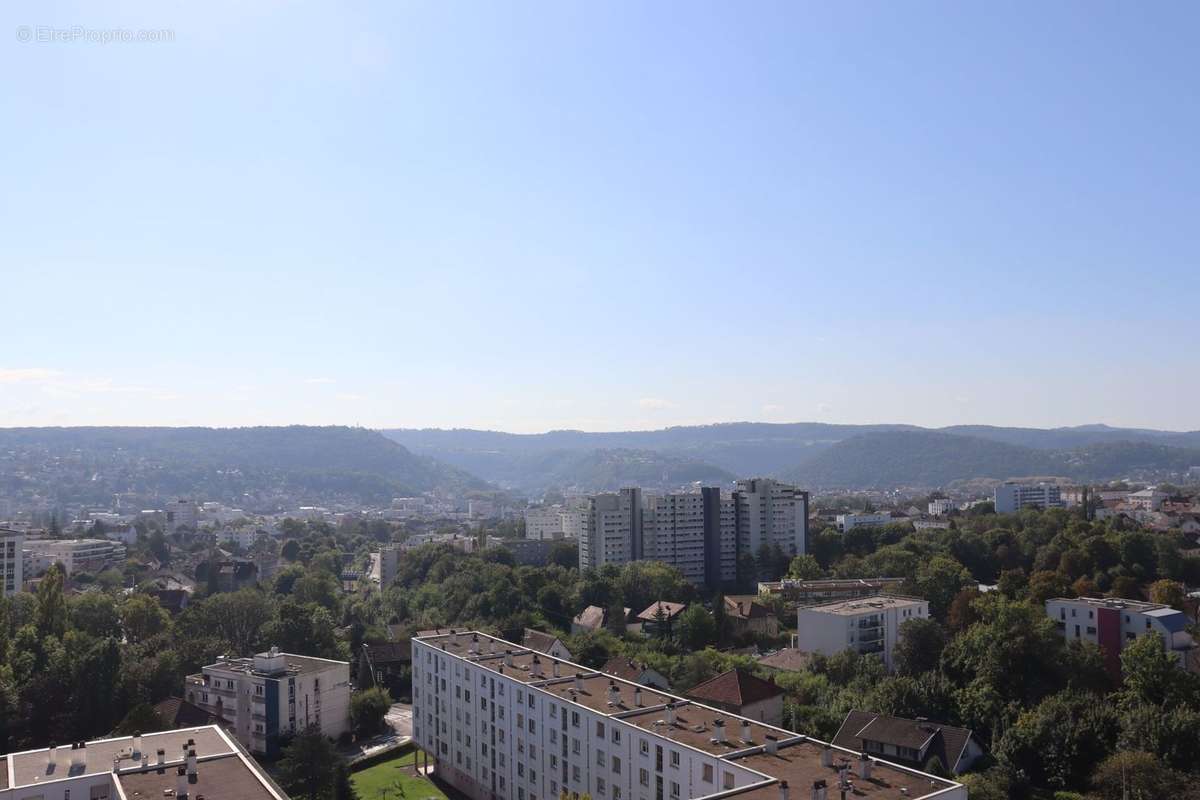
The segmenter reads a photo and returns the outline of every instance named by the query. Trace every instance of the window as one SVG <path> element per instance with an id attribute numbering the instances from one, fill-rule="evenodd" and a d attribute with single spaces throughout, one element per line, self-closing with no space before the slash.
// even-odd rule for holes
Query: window
<path id="1" fill-rule="evenodd" d="M 602 795 L 606 795 L 606 781 L 602 778 L 597 778 L 596 784 L 597 790 L 597 794 Z"/>
<path id="2" fill-rule="evenodd" d="M 735 778 L 734 774 L 730 772 L 723 772 L 723 788 L 727 790 L 734 788 Z"/>
<path id="3" fill-rule="evenodd" d="M 618 728 L 614 727 L 612 730 L 612 734 L 611 739 L 614 744 L 619 744 L 621 740 L 621 733 Z"/>
<path id="4" fill-rule="evenodd" d="M 616 756 L 612 756 L 611 761 L 611 769 L 614 774 L 621 774 L 621 762 L 620 758 Z"/>
<path id="5" fill-rule="evenodd" d="M 672 781 L 670 784 L 670 796 L 676 798 L 680 796 L 680 785 L 676 782 Z"/>
<path id="6" fill-rule="evenodd" d="M 707 783 L 713 783 L 714 777 L 714 769 L 712 764 L 704 764 L 702 770 L 702 780 Z"/>
<path id="7" fill-rule="evenodd" d="M 576 739 L 572 739 L 572 751 L 575 755 L 580 753 L 580 740 Z"/>
<path id="8" fill-rule="evenodd" d="M 572 711 L 571 716 L 571 721 L 572 727 L 580 727 L 580 716 L 578 711 Z"/>
<path id="9" fill-rule="evenodd" d="M 678 768 L 680 765 L 680 752 L 671 750 L 670 753 L 670 764 L 672 768 Z"/>
<path id="10" fill-rule="evenodd" d="M 595 724 L 596 730 L 596 736 L 602 740 L 605 736 L 605 727 L 603 722 L 597 720 Z"/>
<path id="11" fill-rule="evenodd" d="M 598 750 L 596 753 L 596 762 L 598 766 L 603 767 L 605 766 L 605 752 Z"/>
<path id="12" fill-rule="evenodd" d="M 643 786 L 649 786 L 649 775 L 648 771 L 644 768 L 639 768 L 639 783 Z"/>
<path id="13" fill-rule="evenodd" d="M 645 755 L 649 755 L 649 744 L 647 740 L 641 738 L 640 743 L 640 750 L 641 754 Z"/>

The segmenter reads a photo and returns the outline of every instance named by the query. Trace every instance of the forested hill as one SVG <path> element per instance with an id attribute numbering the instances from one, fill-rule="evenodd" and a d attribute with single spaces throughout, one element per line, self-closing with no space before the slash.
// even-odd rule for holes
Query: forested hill
<path id="1" fill-rule="evenodd" d="M 841 487 L 942 486 L 959 479 L 982 478 L 1001 479 L 1030 476 L 1053 476 L 1092 481 L 1180 473 L 1200 463 L 1200 450 L 1170 447 L 1146 442 L 1106 442 L 1069 449 L 1049 450 L 1030 448 L 977 437 L 927 431 L 869 433 L 840 442 L 785 473 L 785 477 L 811 487 Z"/>
<path id="2" fill-rule="evenodd" d="M 562 485 L 598 489 L 590 465 L 598 461 L 619 462 L 630 457 L 613 455 L 617 451 L 635 452 L 643 465 L 650 464 L 654 453 L 668 466 L 672 459 L 721 471 L 740 477 L 763 475 L 789 477 L 815 486 L 857 488 L 880 486 L 938 486 L 957 479 L 1051 474 L 1090 479 L 1169 475 L 1199 464 L 1200 432 L 1176 432 L 1091 425 L 1052 429 L 958 426 L 934 430 L 907 425 L 835 425 L 819 423 L 732 423 L 703 426 L 683 426 L 651 431 L 604 432 L 554 431 L 542 434 L 520 434 L 464 429 L 392 429 L 383 433 L 416 452 L 449 463 L 502 485 L 531 489 Z"/>
<path id="3" fill-rule="evenodd" d="M 386 502 L 395 496 L 442 488 L 457 489 L 487 486 L 483 481 L 457 468 L 415 453 L 376 432 L 360 428 L 288 426 L 216 429 L 148 427 L 0 428 L 0 492 L 18 497 L 45 496 L 54 504 L 83 503 L 108 506 L 116 495 L 124 495 L 123 502 L 142 502 L 150 506 L 178 496 L 195 496 L 261 510 L 302 500 L 316 505 L 344 501 L 362 503 Z"/>

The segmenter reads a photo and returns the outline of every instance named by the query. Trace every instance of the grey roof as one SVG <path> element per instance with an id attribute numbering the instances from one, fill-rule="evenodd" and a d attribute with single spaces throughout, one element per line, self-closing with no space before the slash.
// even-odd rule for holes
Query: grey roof
<path id="1" fill-rule="evenodd" d="M 833 744 L 849 749 L 863 751 L 863 739 L 921 750 L 928 741 L 928 747 L 923 761 L 909 761 L 890 754 L 885 759 L 898 763 L 912 765 L 922 770 L 935 755 L 949 771 L 954 771 L 971 738 L 971 730 L 932 722 L 892 717 L 871 712 L 852 710 L 847 715 L 841 727 L 833 740 Z"/>

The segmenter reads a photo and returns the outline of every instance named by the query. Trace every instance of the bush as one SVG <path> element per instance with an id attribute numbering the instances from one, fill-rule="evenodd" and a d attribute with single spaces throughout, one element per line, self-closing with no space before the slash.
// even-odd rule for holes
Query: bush
<path id="1" fill-rule="evenodd" d="M 393 701 L 389 693 L 384 689 L 377 687 L 356 692 L 352 697 L 350 710 L 352 724 L 355 731 L 359 736 L 368 736 L 377 733 L 382 727 L 384 719 Z"/>

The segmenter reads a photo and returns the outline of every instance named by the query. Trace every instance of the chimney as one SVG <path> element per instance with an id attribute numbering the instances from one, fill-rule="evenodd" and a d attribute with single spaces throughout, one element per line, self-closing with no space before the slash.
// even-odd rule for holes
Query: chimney
<path id="1" fill-rule="evenodd" d="M 642 691 L 640 686 L 635 686 L 634 693 L 634 703 L 635 707 L 642 707 Z"/>
<path id="2" fill-rule="evenodd" d="M 779 784 L 779 800 L 790 800 L 790 791 L 788 781 L 782 780 Z"/>
<path id="3" fill-rule="evenodd" d="M 542 672 L 541 667 L 541 663 L 539 657 L 535 655 L 532 659 L 530 673 L 535 677 L 541 677 Z"/>
<path id="4" fill-rule="evenodd" d="M 831 767 L 833 762 L 832 746 L 826 745 L 822 748 L 821 757 L 821 766 L 826 767 Z"/>
<path id="5" fill-rule="evenodd" d="M 752 743 L 751 728 L 751 724 L 749 720 L 743 719 L 741 723 L 741 738 L 744 743 Z"/>
<path id="6" fill-rule="evenodd" d="M 195 749 L 191 749 L 188 753 L 186 763 L 186 767 L 189 778 L 189 782 L 195 782 L 195 778 L 197 774 L 197 758 Z"/>
<path id="7" fill-rule="evenodd" d="M 866 752 L 862 752 L 859 757 L 857 768 L 857 774 L 860 779 L 867 780 L 871 779 L 872 761 Z"/>
<path id="8" fill-rule="evenodd" d="M 556 660 L 552 662 L 552 671 L 553 677 L 560 677 L 560 663 Z"/>
<path id="9" fill-rule="evenodd" d="M 608 703 L 611 705 L 616 705 L 619 701 L 619 691 L 614 680 L 610 679 L 607 690 L 608 696 Z"/>
<path id="10" fill-rule="evenodd" d="M 765 736 L 764 751 L 770 755 L 776 755 L 778 744 L 776 736 L 769 734 Z"/>
<path id="11" fill-rule="evenodd" d="M 157 757 L 157 765 L 162 766 L 165 762 L 165 749 L 159 748 L 156 753 Z"/>
<path id="12" fill-rule="evenodd" d="M 176 800 L 185 800 L 188 796 L 188 780 L 185 767 L 181 765 L 177 770 L 177 783 L 175 796 Z"/>
<path id="13" fill-rule="evenodd" d="M 72 745 L 71 767 L 83 767 L 86 763 L 86 744 L 82 742 Z"/>
<path id="14" fill-rule="evenodd" d="M 824 779 L 820 779 L 813 782 L 812 787 L 812 792 L 811 796 L 812 800 L 826 800 L 827 784 Z"/>
<path id="15" fill-rule="evenodd" d="M 666 707 L 667 717 L 667 726 L 673 726 L 676 724 L 676 708 L 674 703 L 668 703 Z"/>
<path id="16" fill-rule="evenodd" d="M 47 774 L 54 767 L 56 750 L 56 743 L 51 742 L 46 753 L 46 760 L 45 764 Z"/>
<path id="17" fill-rule="evenodd" d="M 582 673 L 576 672 L 574 680 L 574 688 L 578 691 L 583 691 L 583 677 Z"/>
<path id="18" fill-rule="evenodd" d="M 494 654 L 495 644 L 494 639 L 489 639 L 488 644 L 488 654 Z"/>
<path id="19" fill-rule="evenodd" d="M 726 740 L 725 735 L 725 721 L 719 718 L 714 720 L 713 724 L 714 730 L 714 741 L 717 743 L 725 743 Z"/>
<path id="20" fill-rule="evenodd" d="M 132 750 L 132 759 L 136 760 L 140 760 L 142 753 L 142 736 L 139 730 L 133 735 Z"/>
<path id="21" fill-rule="evenodd" d="M 505 666 L 513 667 L 513 655 L 511 650 L 506 650 L 505 653 L 504 660 Z"/>

